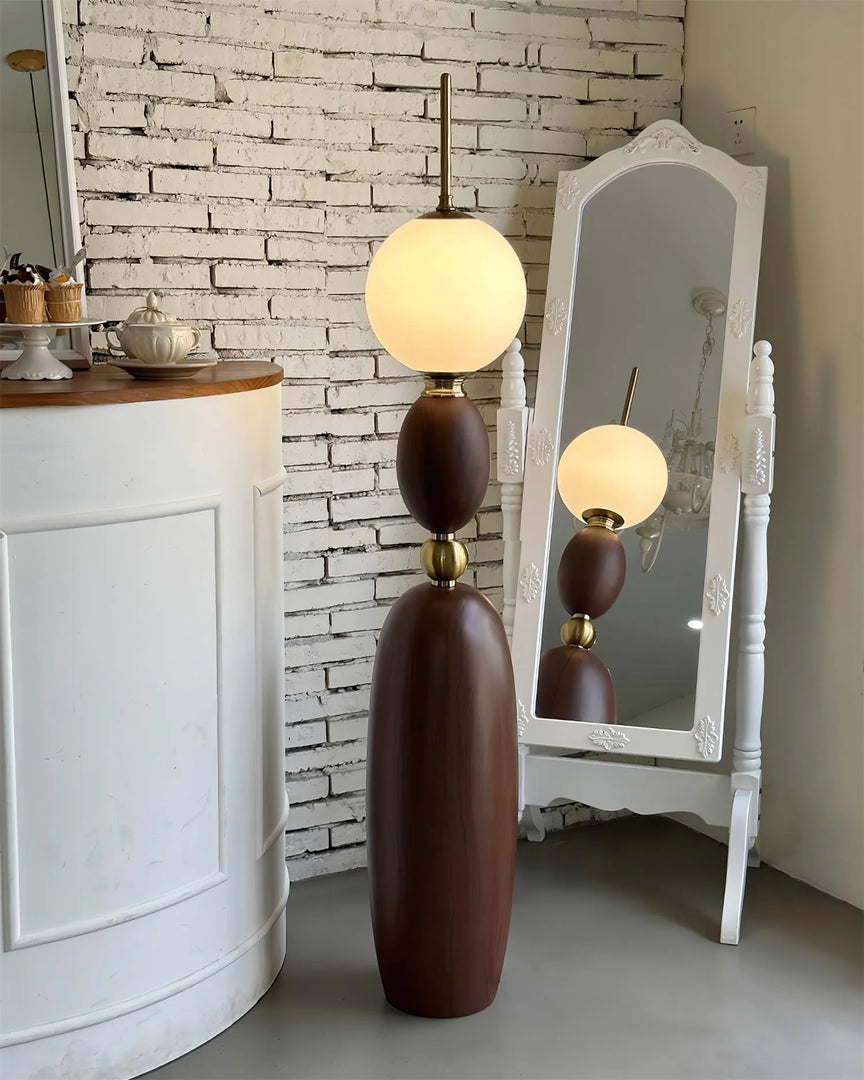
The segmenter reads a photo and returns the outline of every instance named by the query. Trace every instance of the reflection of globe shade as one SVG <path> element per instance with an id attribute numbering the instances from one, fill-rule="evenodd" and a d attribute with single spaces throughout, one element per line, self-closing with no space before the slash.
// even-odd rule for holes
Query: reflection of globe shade
<path id="1" fill-rule="evenodd" d="M 366 306 L 371 326 L 383 346 L 400 362 L 418 372 L 472 372 L 494 361 L 516 336 L 526 309 L 526 285 L 521 265 L 513 248 L 494 228 L 477 219 L 456 214 L 415 219 L 398 228 L 382 245 L 370 264 L 366 286 Z"/>
<path id="2" fill-rule="evenodd" d="M 589 429 L 573 440 L 564 451 L 559 462 L 557 475 L 558 487 L 563 502 L 576 517 L 583 517 L 586 511 L 594 509 L 610 511 L 622 518 L 626 527 L 641 522 L 656 509 L 664 495 L 667 483 L 667 466 L 661 450 L 648 436 L 633 428 L 621 425 L 611 424 Z"/>

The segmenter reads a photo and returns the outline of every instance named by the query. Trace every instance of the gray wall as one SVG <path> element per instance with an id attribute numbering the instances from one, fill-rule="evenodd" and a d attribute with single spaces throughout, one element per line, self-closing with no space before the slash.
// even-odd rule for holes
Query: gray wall
<path id="1" fill-rule="evenodd" d="M 767 618 L 767 661 L 764 724 L 764 795 L 760 846 L 766 861 L 843 899 L 864 907 L 864 805 L 862 801 L 862 655 L 864 648 L 862 475 L 864 374 L 862 319 L 862 174 L 864 5 L 854 0 L 760 0 L 690 0 L 687 7 L 683 121 L 698 139 L 723 147 L 725 111 L 753 106 L 757 107 L 757 149 L 743 163 L 769 166 L 765 232 L 756 331 L 774 343 L 778 424 L 775 495 L 769 539 L 770 583 Z"/>

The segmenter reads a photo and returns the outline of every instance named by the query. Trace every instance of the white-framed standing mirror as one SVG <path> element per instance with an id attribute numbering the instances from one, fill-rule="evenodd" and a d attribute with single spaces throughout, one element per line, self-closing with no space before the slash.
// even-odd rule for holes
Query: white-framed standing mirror
<path id="1" fill-rule="evenodd" d="M 52 267 L 71 265 L 81 245 L 62 21 L 61 0 L 15 0 L 0 3 L 0 39 L 4 43 L 0 63 L 0 245 L 9 255 L 21 251 L 26 261 Z M 89 367 L 92 361 L 87 328 L 54 331 L 50 349 L 72 369 Z M 20 343 L 0 325 L 0 361 L 13 361 L 20 352 Z M 9 58 L 24 51 L 31 53 L 17 62 Z M 86 317 L 86 297 L 82 294 L 82 318 Z"/>
<path id="2" fill-rule="evenodd" d="M 609 810 L 626 808 L 640 813 L 693 812 L 713 826 L 730 826 L 730 870 L 720 939 L 737 943 L 747 854 L 756 837 L 761 767 L 759 746 L 766 569 L 765 545 L 773 458 L 773 396 L 769 345 L 760 342 L 751 361 L 767 170 L 747 167 L 715 149 L 699 144 L 681 125 L 661 120 L 619 149 L 559 178 L 535 406 L 527 411 L 518 346 L 505 355 L 497 462 L 505 521 L 505 621 L 510 629 L 519 708 L 522 803 L 534 839 L 543 836 L 539 815 L 531 809 L 563 797 Z M 630 422 L 660 445 L 668 465 L 668 491 L 654 515 L 620 535 L 628 558 L 625 586 L 613 609 L 597 620 L 595 652 L 611 671 L 616 697 L 615 724 L 587 716 L 562 719 L 539 715 L 535 706 L 540 655 L 559 644 L 559 630 L 569 616 L 556 594 L 557 563 L 576 526 L 556 491 L 556 464 L 567 444 L 586 429 L 618 420 L 631 367 L 641 369 Z M 740 618 L 735 750 L 732 776 L 703 768 L 722 757 L 732 616 Z M 745 551 L 739 595 L 733 597 L 742 491 Z M 631 758 L 690 762 L 695 768 L 634 764 Z"/>

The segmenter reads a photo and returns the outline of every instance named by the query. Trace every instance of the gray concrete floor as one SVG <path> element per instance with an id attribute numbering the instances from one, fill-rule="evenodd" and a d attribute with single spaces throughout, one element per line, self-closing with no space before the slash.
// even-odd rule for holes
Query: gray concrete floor
<path id="1" fill-rule="evenodd" d="M 377 977 L 363 870 L 312 880 L 293 887 L 288 908 L 288 956 L 279 978 L 261 1002 L 226 1032 L 181 1059 L 149 1074 L 155 1080 L 248 1080 L 269 1078 L 371 1080 L 467 1078 L 544 1080 L 617 1078 L 831 1080 L 864 1077 L 862 1022 L 862 913 L 765 866 L 749 872 L 741 945 L 732 947 L 717 944 L 726 848 L 667 820 L 628 818 L 550 836 L 542 845 L 521 843 L 507 963 L 496 1002 L 483 1013 L 461 1020 L 429 1020 L 402 1015 L 385 1004 Z"/>

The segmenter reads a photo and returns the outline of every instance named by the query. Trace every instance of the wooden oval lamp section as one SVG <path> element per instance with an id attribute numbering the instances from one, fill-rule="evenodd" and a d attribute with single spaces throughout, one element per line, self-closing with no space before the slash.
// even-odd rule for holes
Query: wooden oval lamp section
<path id="1" fill-rule="evenodd" d="M 482 416 L 468 397 L 432 397 L 422 396 L 413 405 L 406 416 L 399 435 L 397 455 L 397 478 L 406 506 L 420 524 L 434 534 L 455 532 L 469 522 L 484 498 L 488 486 L 490 471 L 488 434 Z"/>
<path id="2" fill-rule="evenodd" d="M 389 613 L 379 643 L 372 683 L 368 753 L 368 853 L 373 926 L 379 967 L 387 1001 L 402 1011 L 428 1017 L 458 1017 L 481 1011 L 494 1001 L 502 969 L 509 929 L 516 845 L 517 799 L 516 705 L 510 654 L 501 619 L 483 594 L 464 584 L 443 590 L 424 583 L 404 594 Z"/>

